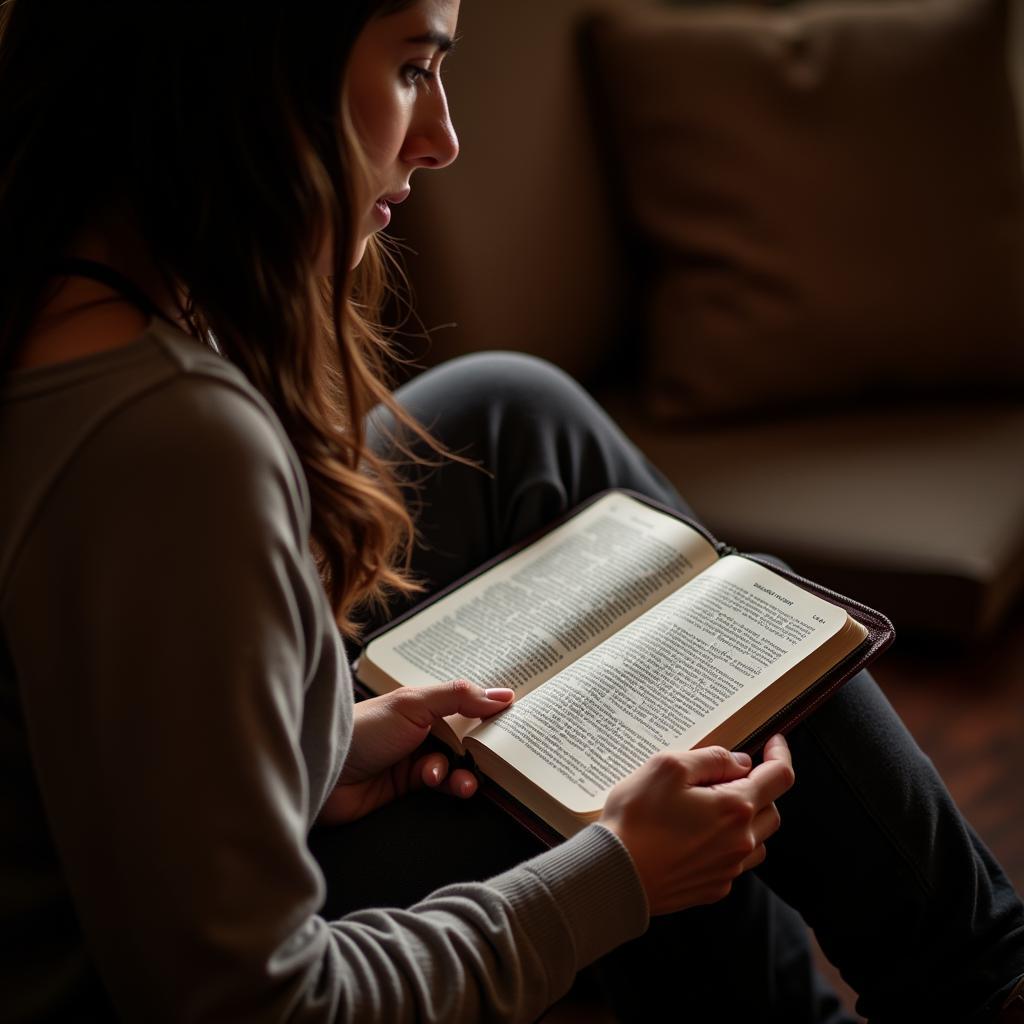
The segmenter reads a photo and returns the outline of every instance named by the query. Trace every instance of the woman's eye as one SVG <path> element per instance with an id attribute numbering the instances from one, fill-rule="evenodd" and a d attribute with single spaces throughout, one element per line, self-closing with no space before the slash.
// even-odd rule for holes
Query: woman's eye
<path id="1" fill-rule="evenodd" d="M 431 69 L 412 64 L 408 64 L 403 67 L 402 74 L 406 81 L 411 85 L 415 85 L 421 83 L 427 84 L 434 80 L 436 74 Z"/>

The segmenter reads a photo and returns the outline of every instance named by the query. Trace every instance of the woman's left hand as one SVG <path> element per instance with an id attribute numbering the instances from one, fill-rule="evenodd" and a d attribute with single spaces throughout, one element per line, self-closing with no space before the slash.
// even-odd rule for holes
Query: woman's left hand
<path id="1" fill-rule="evenodd" d="M 354 725 L 350 748 L 339 782 L 321 810 L 319 821 L 329 823 L 350 822 L 410 791 L 425 787 L 438 788 L 461 799 L 471 796 L 477 788 L 476 777 L 466 769 L 457 769 L 449 774 L 448 760 L 443 753 L 433 752 L 415 756 L 436 720 L 456 713 L 473 718 L 487 718 L 508 707 L 515 695 L 512 690 L 502 688 L 486 690 L 464 680 L 426 687 L 404 687 L 394 692 L 357 703 L 354 707 Z"/>

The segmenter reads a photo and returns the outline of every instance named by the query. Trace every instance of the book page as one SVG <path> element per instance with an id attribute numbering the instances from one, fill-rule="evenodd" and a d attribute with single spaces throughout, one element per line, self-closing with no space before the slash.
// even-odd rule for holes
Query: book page
<path id="1" fill-rule="evenodd" d="M 846 626 L 847 613 L 748 559 L 729 555 L 557 675 L 474 733 L 473 737 L 576 813 L 590 813 L 602 807 L 608 789 L 655 753 L 666 748 L 689 749 L 735 712 Z"/>
<path id="2" fill-rule="evenodd" d="M 465 678 L 484 687 L 506 686 L 524 694 L 716 560 L 713 546 L 693 528 L 622 493 L 612 492 L 529 546 L 370 643 L 366 653 L 374 666 L 404 685 L 422 685 Z"/>

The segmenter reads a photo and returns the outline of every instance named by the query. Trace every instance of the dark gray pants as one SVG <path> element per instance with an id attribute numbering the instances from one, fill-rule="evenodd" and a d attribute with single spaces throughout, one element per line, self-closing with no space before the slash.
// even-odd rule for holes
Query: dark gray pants
<path id="1" fill-rule="evenodd" d="M 846 1019 L 814 976 L 802 918 L 813 927 L 823 948 L 861 998 L 859 1010 L 877 1022 L 986 1020 L 1024 968 L 1024 911 L 1002 871 L 957 811 L 945 788 L 868 674 L 864 672 L 790 735 L 798 782 L 779 803 L 783 823 L 761 868 L 739 879 L 730 897 L 717 904 L 655 919 L 647 935 L 607 956 L 594 971 L 622 1019 L 662 1020 L 668 993 L 685 993 L 685 1019 L 820 1024 Z M 628 487 L 687 512 L 686 504 L 576 383 L 541 361 L 509 353 L 466 357 L 429 372 L 399 390 L 402 404 L 455 452 L 480 460 L 487 473 L 455 463 L 406 471 L 423 541 L 416 554 L 415 569 L 433 591 L 596 492 L 612 486 Z M 398 802 L 353 825 L 316 830 L 310 841 L 329 881 L 329 915 L 376 905 L 407 905 L 449 881 L 486 878 L 537 852 L 537 842 L 483 798 L 464 802 L 425 792 Z M 390 418 L 380 416 L 374 427 L 375 444 L 387 451 Z"/>

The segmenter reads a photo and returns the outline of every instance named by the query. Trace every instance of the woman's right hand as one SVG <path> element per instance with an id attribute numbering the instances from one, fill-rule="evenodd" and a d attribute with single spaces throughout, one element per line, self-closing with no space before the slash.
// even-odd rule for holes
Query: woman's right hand
<path id="1" fill-rule="evenodd" d="M 778 829 L 780 821 L 774 802 L 792 786 L 795 778 L 788 746 L 782 736 L 775 736 L 766 744 L 763 762 L 753 769 L 747 755 L 735 755 L 718 746 L 677 753 L 660 752 L 612 789 L 599 822 L 617 834 L 631 855 L 648 898 L 650 913 L 656 915 L 717 901 L 729 893 L 733 881 L 745 871 L 761 863 L 765 857 L 764 841 Z"/>

